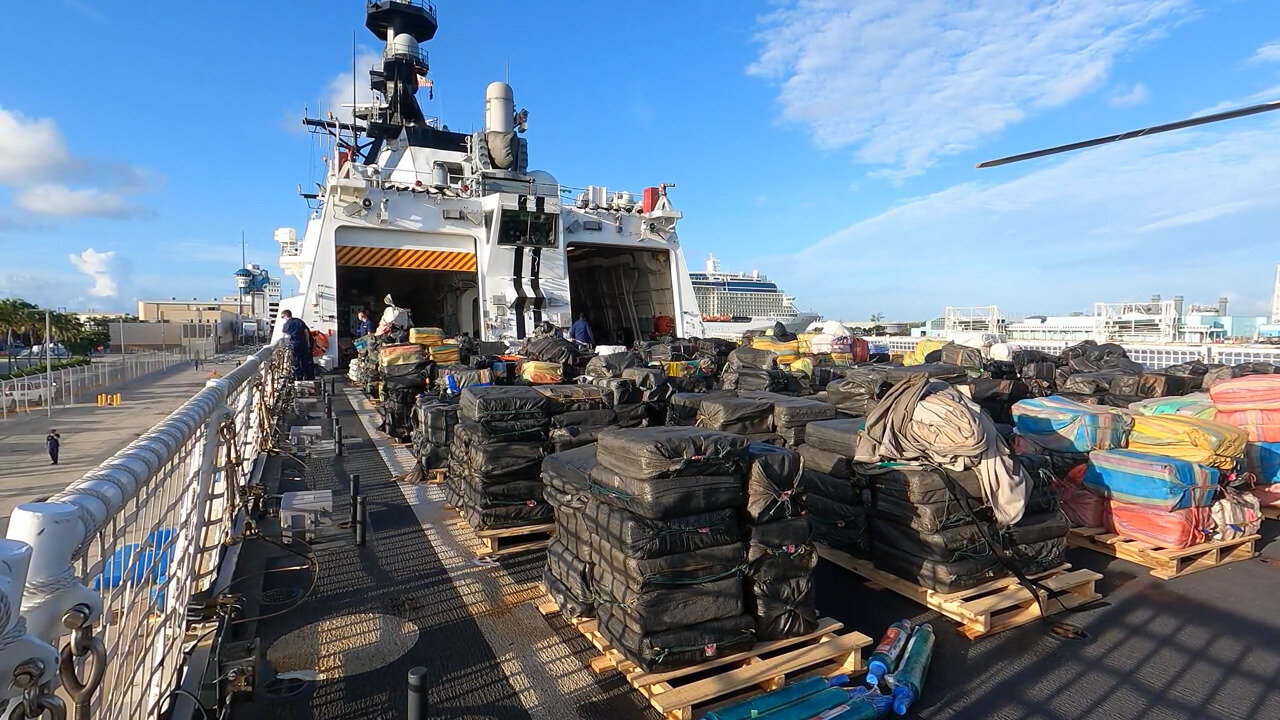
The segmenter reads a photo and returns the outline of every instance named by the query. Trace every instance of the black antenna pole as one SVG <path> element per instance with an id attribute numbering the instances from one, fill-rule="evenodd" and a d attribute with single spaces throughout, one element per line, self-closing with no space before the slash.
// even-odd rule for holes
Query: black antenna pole
<path id="1" fill-rule="evenodd" d="M 1227 111 L 1185 120 L 1068 144 L 1046 149 L 1029 152 L 980 163 L 976 167 L 980 169 L 999 166 L 1022 161 L 1101 145 L 1128 139 L 1150 135 L 1242 117 L 1280 109 L 1280 100 Z"/>

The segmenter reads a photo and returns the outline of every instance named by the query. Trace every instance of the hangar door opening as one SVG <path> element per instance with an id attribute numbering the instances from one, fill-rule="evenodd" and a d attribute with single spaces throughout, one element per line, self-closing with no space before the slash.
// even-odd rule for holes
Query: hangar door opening
<path id="1" fill-rule="evenodd" d="M 384 308 L 383 296 L 390 294 L 397 305 L 409 310 L 413 327 L 441 327 L 449 337 L 468 332 L 473 338 L 479 335 L 479 322 L 476 262 L 474 252 L 369 247 L 340 244 L 337 249 L 337 289 L 340 339 L 354 337 L 358 310 L 366 310 L 376 326 Z"/>
<path id="2" fill-rule="evenodd" d="M 676 317 L 670 251 L 613 246 L 571 245 L 567 248 L 569 285 L 572 311 L 575 320 L 581 312 L 586 314 L 597 344 L 629 345 L 638 340 L 648 340 L 658 335 Z"/>

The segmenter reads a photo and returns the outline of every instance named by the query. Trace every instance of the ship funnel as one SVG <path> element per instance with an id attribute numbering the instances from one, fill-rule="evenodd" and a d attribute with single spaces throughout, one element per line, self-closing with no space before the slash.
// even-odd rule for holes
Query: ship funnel
<path id="1" fill-rule="evenodd" d="M 510 85 L 504 82 L 493 82 L 486 88 L 485 117 L 485 127 L 487 132 L 509 133 L 514 131 L 515 106 L 513 96 L 513 91 Z"/>

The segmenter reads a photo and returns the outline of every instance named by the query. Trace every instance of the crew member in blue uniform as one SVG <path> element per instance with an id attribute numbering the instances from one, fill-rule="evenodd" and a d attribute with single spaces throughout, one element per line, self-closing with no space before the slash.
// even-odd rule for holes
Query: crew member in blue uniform
<path id="1" fill-rule="evenodd" d="M 572 326 L 570 334 L 572 339 L 578 342 L 589 346 L 594 344 L 594 338 L 592 330 L 585 313 L 580 313 L 577 320 Z"/>
<path id="2" fill-rule="evenodd" d="M 356 328 L 356 336 L 357 338 L 366 336 L 373 333 L 374 325 L 365 310 L 358 311 L 358 322 Z"/>
<path id="3" fill-rule="evenodd" d="M 301 319 L 293 317 L 291 310 L 282 310 L 279 316 L 285 320 L 281 330 L 286 339 L 293 357 L 294 373 L 295 380 L 315 380 L 314 362 L 312 352 L 312 338 L 310 329 Z"/>

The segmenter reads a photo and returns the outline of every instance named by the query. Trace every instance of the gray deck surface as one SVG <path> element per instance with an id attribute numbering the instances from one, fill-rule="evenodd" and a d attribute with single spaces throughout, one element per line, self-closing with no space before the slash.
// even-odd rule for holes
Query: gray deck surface
<path id="1" fill-rule="evenodd" d="M 439 487 L 396 484 L 391 477 L 410 468 L 409 453 L 369 434 L 345 399 L 334 404 L 348 439 L 347 456 L 336 470 L 360 473 L 369 504 L 371 531 L 367 547 L 357 549 L 344 539 L 316 550 L 322 572 L 316 589 L 301 607 L 258 624 L 263 651 L 284 634 L 323 618 L 359 612 L 378 612 L 411 619 L 421 630 L 416 646 L 376 671 L 307 684 L 297 696 L 239 704 L 234 718 L 403 718 L 407 668 L 418 664 L 428 668 L 431 718 L 658 718 L 614 672 L 596 676 L 585 669 L 591 646 L 558 618 L 538 615 L 541 554 L 533 551 L 488 567 L 472 563 L 477 542 L 460 518 L 443 507 Z M 1069 551 L 1072 564 L 1101 571 L 1101 601 L 1085 611 L 1055 615 L 1083 627 L 1091 637 L 1083 642 L 1054 639 L 1038 622 L 973 642 L 958 634 L 953 623 L 892 592 L 870 590 L 853 574 L 823 562 L 817 570 L 819 610 L 874 638 L 890 623 L 904 616 L 933 622 L 939 640 L 923 697 L 909 715 L 924 718 L 1030 718 L 1060 720 L 1095 718 L 1280 718 L 1280 523 L 1269 521 L 1263 525 L 1263 558 L 1237 563 L 1166 582 L 1149 576 L 1146 568 L 1084 550 Z M 307 460 L 306 488 L 335 488 L 335 515 L 347 517 L 346 479 L 334 475 L 331 458 L 318 456 Z M 306 572 L 267 575 L 267 589 L 308 584 Z"/>

